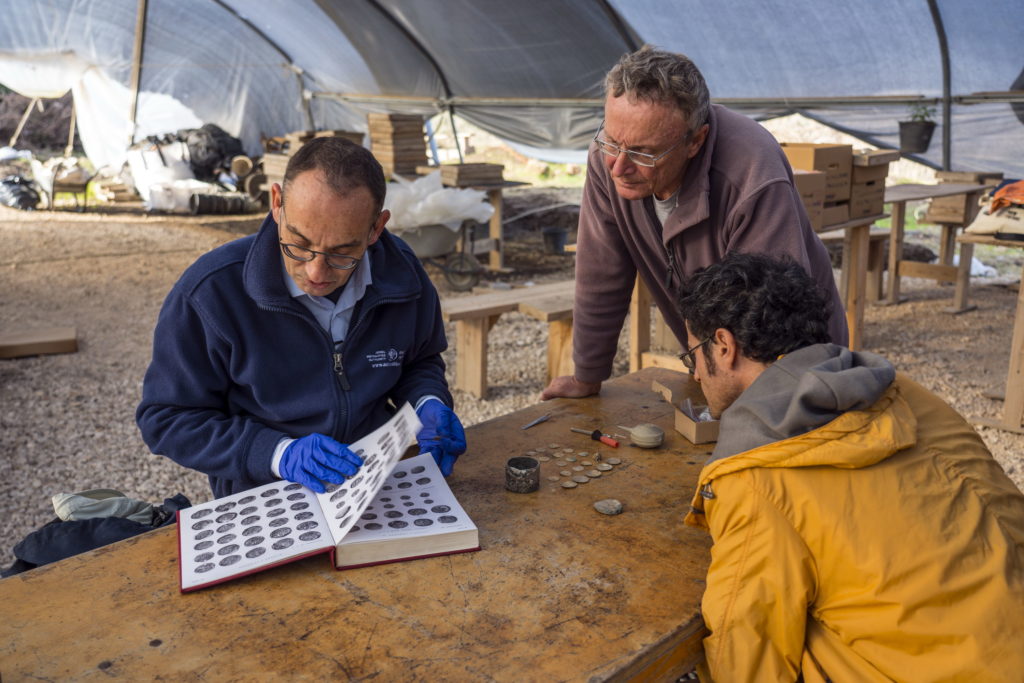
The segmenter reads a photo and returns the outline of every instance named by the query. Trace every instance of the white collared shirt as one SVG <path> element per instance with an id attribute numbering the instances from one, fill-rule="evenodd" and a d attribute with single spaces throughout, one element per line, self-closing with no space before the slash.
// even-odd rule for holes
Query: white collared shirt
<path id="1" fill-rule="evenodd" d="M 322 328 L 329 333 L 336 344 L 346 338 L 355 307 L 364 295 L 367 288 L 372 282 L 370 255 L 368 250 L 355 268 L 336 303 L 326 297 L 314 296 L 302 291 L 282 265 L 282 273 L 285 284 L 291 296 L 304 305 L 314 316 Z M 282 260 L 287 257 L 282 253 Z"/>

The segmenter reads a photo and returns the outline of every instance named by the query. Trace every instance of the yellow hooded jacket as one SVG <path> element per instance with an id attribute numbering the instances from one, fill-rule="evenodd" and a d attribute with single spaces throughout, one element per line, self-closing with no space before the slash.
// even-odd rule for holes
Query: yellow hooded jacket
<path id="1" fill-rule="evenodd" d="M 903 375 L 895 375 L 884 359 L 827 344 L 800 350 L 771 365 L 722 417 L 721 433 L 733 426 L 739 431 L 760 420 L 754 431 L 731 441 L 734 452 L 727 434 L 702 472 L 687 523 L 709 529 L 714 541 L 702 611 L 711 635 L 704 641 L 708 667 L 716 681 L 905 681 L 1024 681 L 1024 499 L 971 427 L 943 401 Z M 800 420 L 817 427 L 801 432 Z"/>

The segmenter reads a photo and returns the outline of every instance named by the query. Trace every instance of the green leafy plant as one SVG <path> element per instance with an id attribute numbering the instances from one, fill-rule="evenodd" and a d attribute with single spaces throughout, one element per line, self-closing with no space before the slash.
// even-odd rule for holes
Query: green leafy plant
<path id="1" fill-rule="evenodd" d="M 936 111 L 935 107 L 930 106 L 923 102 L 919 102 L 910 105 L 908 111 L 909 116 L 908 120 L 921 122 L 932 121 Z"/>

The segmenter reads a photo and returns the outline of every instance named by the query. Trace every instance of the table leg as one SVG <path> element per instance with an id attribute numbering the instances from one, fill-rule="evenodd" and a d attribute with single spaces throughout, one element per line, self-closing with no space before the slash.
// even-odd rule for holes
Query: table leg
<path id="1" fill-rule="evenodd" d="M 938 262 L 944 265 L 952 265 L 955 248 L 955 240 L 957 225 L 948 223 L 941 224 L 940 250 Z"/>
<path id="2" fill-rule="evenodd" d="M 906 202 L 892 202 L 892 226 L 890 232 L 890 245 L 888 263 L 888 296 L 885 304 L 894 305 L 900 303 L 900 289 L 899 266 L 901 260 L 904 235 L 904 229 Z"/>
<path id="3" fill-rule="evenodd" d="M 630 372 L 635 372 L 642 369 L 643 354 L 650 349 L 651 297 L 649 292 L 638 275 L 637 276 L 630 304 L 630 329 L 629 350 Z"/>
<path id="4" fill-rule="evenodd" d="M 1024 433 L 1024 285 L 1018 292 L 1016 312 L 1014 323 L 1006 385 L 1002 420 L 980 419 L 974 420 L 976 423 L 1018 433 Z"/>
<path id="5" fill-rule="evenodd" d="M 968 304 L 968 297 L 970 281 L 970 276 L 974 245 L 968 242 L 961 242 L 960 247 L 956 283 L 953 306 L 946 311 L 950 313 L 957 314 L 973 310 L 977 307 Z"/>
<path id="6" fill-rule="evenodd" d="M 844 268 L 849 270 L 845 273 L 846 289 L 844 297 L 849 334 L 849 349 L 858 351 L 863 345 L 863 332 L 870 228 L 869 224 L 847 228 L 843 241 L 849 248 L 844 248 Z"/>
<path id="7" fill-rule="evenodd" d="M 504 270 L 503 249 L 502 202 L 502 190 L 498 188 L 486 190 L 488 199 L 494 209 L 492 216 L 489 222 L 489 238 L 493 240 L 492 247 L 489 253 L 488 268 L 493 271 L 499 271 Z"/>
<path id="8" fill-rule="evenodd" d="M 489 332 L 500 316 L 489 316 L 484 318 L 468 319 L 456 321 L 456 338 L 457 364 L 455 374 L 455 387 L 481 398 L 485 398 L 487 391 L 488 341 Z"/>

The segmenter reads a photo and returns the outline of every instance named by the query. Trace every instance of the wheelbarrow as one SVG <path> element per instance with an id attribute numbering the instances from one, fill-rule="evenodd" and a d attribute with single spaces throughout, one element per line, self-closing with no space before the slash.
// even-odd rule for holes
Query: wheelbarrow
<path id="1" fill-rule="evenodd" d="M 472 254 L 465 251 L 465 246 L 471 242 L 467 235 L 467 221 L 463 221 L 459 229 L 455 230 L 440 224 L 431 224 L 394 231 L 397 235 L 411 247 L 414 253 L 422 262 L 431 264 L 441 269 L 448 283 L 457 291 L 469 291 L 479 282 L 482 268 L 478 260 Z"/>

